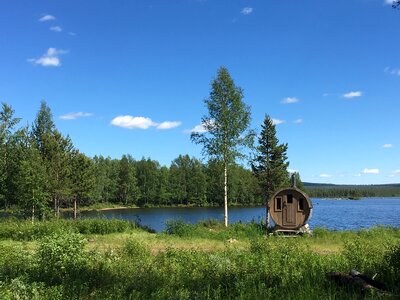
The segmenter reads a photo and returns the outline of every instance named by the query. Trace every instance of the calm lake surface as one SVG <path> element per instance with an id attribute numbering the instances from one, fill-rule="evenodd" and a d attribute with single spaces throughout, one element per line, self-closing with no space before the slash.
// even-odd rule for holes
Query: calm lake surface
<path id="1" fill-rule="evenodd" d="M 311 227 L 325 227 L 329 229 L 342 230 L 356 230 L 364 228 L 368 228 L 377 225 L 400 227 L 400 198 L 364 198 L 360 200 L 342 200 L 322 199 L 312 198 L 313 208 L 313 213 L 309 223 Z M 94 218 L 98 217 L 115 218 L 129 220 L 138 220 L 141 224 L 149 226 L 157 231 L 161 231 L 165 229 L 165 222 L 168 220 L 178 219 L 190 223 L 196 223 L 201 220 L 214 219 L 223 221 L 223 208 L 138 208 L 134 209 L 120 209 L 104 211 L 92 211 L 82 212 L 80 218 Z M 228 211 L 230 223 L 239 222 L 249 222 L 253 220 L 258 221 L 265 220 L 265 207 L 231 207 Z"/>

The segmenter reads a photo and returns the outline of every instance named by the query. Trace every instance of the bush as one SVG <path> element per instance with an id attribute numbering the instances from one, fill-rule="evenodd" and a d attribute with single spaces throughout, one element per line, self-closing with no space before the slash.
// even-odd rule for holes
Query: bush
<path id="1" fill-rule="evenodd" d="M 176 235 L 180 237 L 187 237 L 193 235 L 193 232 L 195 229 L 193 225 L 190 225 L 181 220 L 167 220 L 166 223 L 166 227 L 165 232 L 170 235 Z"/>
<path id="2" fill-rule="evenodd" d="M 86 253 L 84 251 L 85 239 L 79 234 L 71 232 L 57 232 L 52 234 L 40 241 L 37 253 L 38 271 L 38 277 L 43 281 L 54 284 L 63 282 L 63 281 L 68 280 L 79 274 L 79 270 L 85 265 L 87 257 Z"/>
<path id="3" fill-rule="evenodd" d="M 56 232 L 69 231 L 85 234 L 102 234 L 100 235 L 123 232 L 137 228 L 139 228 L 139 225 L 128 221 L 115 219 L 92 219 L 70 220 L 58 219 L 60 220 L 55 220 L 39 222 L 33 224 L 29 221 L 8 220 L 0 222 L 0 239 L 9 239 L 21 241 L 37 240 Z"/>

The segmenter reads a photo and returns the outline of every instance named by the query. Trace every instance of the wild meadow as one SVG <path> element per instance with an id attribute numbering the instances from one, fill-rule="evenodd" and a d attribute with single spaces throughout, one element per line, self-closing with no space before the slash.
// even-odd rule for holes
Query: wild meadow
<path id="1" fill-rule="evenodd" d="M 336 232 L 316 228 L 312 237 L 285 238 L 273 235 L 266 237 L 264 227 L 258 223 L 242 224 L 231 224 L 227 230 L 221 223 L 214 221 L 204 221 L 192 226 L 176 220 L 168 222 L 166 232 L 153 233 L 125 220 L 58 220 L 35 223 L 9 220 L 0 222 L 0 299 L 360 299 L 360 291 L 351 287 L 338 286 L 327 278 L 326 272 L 347 272 L 354 269 L 385 283 L 390 293 L 382 294 L 372 291 L 362 295 L 365 299 L 390 298 L 400 294 L 400 229 L 379 227 L 355 232 Z"/>

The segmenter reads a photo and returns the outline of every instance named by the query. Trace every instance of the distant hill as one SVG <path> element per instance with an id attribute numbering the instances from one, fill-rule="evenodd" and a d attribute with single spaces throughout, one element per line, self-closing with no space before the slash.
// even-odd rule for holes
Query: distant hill
<path id="1" fill-rule="evenodd" d="M 304 187 L 309 195 L 312 197 L 321 197 L 334 198 L 338 197 L 343 198 L 371 197 L 400 197 L 400 183 L 387 184 L 357 185 L 341 185 L 325 183 L 317 183 L 303 182 Z"/>

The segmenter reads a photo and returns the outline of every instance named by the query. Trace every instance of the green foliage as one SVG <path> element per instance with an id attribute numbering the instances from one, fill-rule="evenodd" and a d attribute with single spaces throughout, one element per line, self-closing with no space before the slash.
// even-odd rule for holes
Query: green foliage
<path id="1" fill-rule="evenodd" d="M 169 176 L 170 194 L 173 202 L 181 204 L 190 205 L 190 204 L 200 206 L 205 202 L 206 194 L 206 179 L 201 162 L 195 158 L 190 158 L 189 155 L 179 155 L 176 159 L 172 161 L 169 170 Z"/>
<path id="2" fill-rule="evenodd" d="M 11 246 L 5 245 L 7 246 L 0 245 L 0 282 L 8 279 L 9 278 L 14 278 L 27 276 L 29 273 L 31 266 L 32 268 L 33 257 L 31 253 L 26 253 L 19 247 Z"/>
<path id="3" fill-rule="evenodd" d="M 36 216 L 42 217 L 47 214 L 50 196 L 48 189 L 48 181 L 46 175 L 46 168 L 43 160 L 40 155 L 39 151 L 36 148 L 32 147 L 26 149 L 24 158 L 20 162 L 18 175 L 16 177 L 17 187 L 20 202 L 20 206 L 23 210 L 25 215 L 31 217 L 33 221 Z"/>
<path id="4" fill-rule="evenodd" d="M 18 154 L 16 147 L 18 133 L 15 128 L 18 123 L 19 123 L 20 119 L 14 117 L 14 111 L 11 106 L 7 105 L 6 103 L 2 103 L 2 109 L 0 112 L 0 205 L 2 205 L 6 210 L 10 204 L 10 198 L 13 198 L 13 191 L 15 187 L 13 184 L 13 176 L 16 172 L 16 165 L 15 155 Z"/>
<path id="5" fill-rule="evenodd" d="M 71 187 L 71 197 L 75 201 L 80 204 L 89 202 L 91 197 L 95 179 L 94 166 L 93 161 L 87 157 L 83 154 L 76 150 L 71 153 L 71 171 L 70 175 Z"/>
<path id="6" fill-rule="evenodd" d="M 140 261 L 141 261 L 145 260 L 149 258 L 151 254 L 149 247 L 133 238 L 127 239 L 122 250 L 122 253 L 128 257 L 135 260 Z"/>
<path id="7" fill-rule="evenodd" d="M 176 235 L 180 237 L 186 237 L 190 235 L 193 230 L 193 227 L 181 220 L 167 220 L 166 223 L 166 227 L 165 232 L 170 235 Z"/>
<path id="8" fill-rule="evenodd" d="M 134 165 L 134 159 L 129 155 L 123 155 L 120 161 L 118 179 L 118 199 L 126 205 L 131 204 L 135 204 L 139 196 L 140 191 L 137 185 L 136 174 L 136 169 Z"/>
<path id="9" fill-rule="evenodd" d="M 299 172 L 295 172 L 291 175 L 294 176 L 294 179 L 296 183 L 296 187 L 301 190 L 304 191 L 305 191 L 305 188 L 300 176 Z"/>
<path id="10" fill-rule="evenodd" d="M 152 206 L 185 205 L 191 206 L 224 205 L 224 163 L 214 159 L 205 164 L 196 158 L 185 155 L 180 155 L 172 161 L 170 167 L 162 166 L 158 161 L 148 158 L 135 161 L 129 153 L 120 159 L 98 156 L 90 158 L 76 150 L 70 138 L 62 135 L 55 125 L 50 107 L 43 100 L 34 122 L 31 128 L 16 129 L 19 119 L 14 117 L 14 110 L 3 102 L 3 110 L 0 115 L 0 204 L 6 211 L 11 206 L 22 212 L 25 217 L 33 220 L 44 220 L 54 215 L 59 216 L 59 208 L 90 205 L 100 205 L 106 203 L 148 207 Z M 229 132 L 238 143 L 234 148 L 230 138 L 228 148 L 232 150 L 226 158 L 239 156 L 240 144 L 250 140 L 238 133 L 249 118 L 249 111 L 247 106 L 241 102 L 241 90 L 234 86 L 226 69 L 220 69 L 217 82 L 230 88 L 234 87 L 235 91 L 221 96 L 211 93 L 209 105 L 214 99 L 226 108 L 218 113 L 221 117 L 230 114 L 239 124 L 237 133 Z M 261 197 L 257 194 L 256 181 L 249 170 L 234 163 L 229 159 L 227 169 L 229 176 L 228 188 L 229 204 L 236 205 L 262 204 Z M 222 118 L 225 128 L 230 128 L 231 124 Z M 236 109 L 241 107 L 243 111 L 242 120 Z M 56 214 L 50 214 L 53 209 Z"/>
<path id="11" fill-rule="evenodd" d="M 70 279 L 67 277 L 78 276 L 79 272 L 87 260 L 87 256 L 83 249 L 85 244 L 85 240 L 82 235 L 65 231 L 67 232 L 57 232 L 45 237 L 40 241 L 37 253 L 37 262 L 40 268 L 39 279 L 52 284 L 62 282 Z"/>
<path id="12" fill-rule="evenodd" d="M 189 238 L 204 238 L 216 240 L 228 241 L 228 239 L 245 239 L 257 237 L 265 233 L 265 228 L 264 224 L 253 222 L 246 224 L 240 223 L 240 222 L 231 224 L 230 228 L 226 228 L 222 222 L 214 220 L 205 220 L 195 224 L 188 224 L 181 220 L 168 220 L 166 223 L 165 233 L 173 236 Z"/>
<path id="13" fill-rule="evenodd" d="M 107 220 L 109 219 L 89 219 L 75 220 L 77 221 L 60 219 L 49 221 L 32 223 L 27 221 L 3 220 L 0 223 L 0 239 L 10 239 L 20 241 L 38 240 L 56 232 L 62 232 L 66 231 L 84 234 L 102 234 L 100 235 L 122 232 L 141 227 L 138 224 L 127 221 L 115 219 Z"/>
<path id="14" fill-rule="evenodd" d="M 259 182 L 260 191 L 265 201 L 268 201 L 273 194 L 280 188 L 289 185 L 289 174 L 287 170 L 289 163 L 287 160 L 287 153 L 288 144 L 279 144 L 279 140 L 276 136 L 276 128 L 271 118 L 267 114 L 264 119 L 264 120 L 256 149 L 256 153 L 251 163 L 252 169 Z"/>
<path id="15" fill-rule="evenodd" d="M 226 229 L 222 223 L 214 220 L 207 220 L 198 224 L 185 226 L 186 233 L 181 237 L 177 234 L 169 235 L 170 247 L 164 251 L 152 253 L 146 241 L 140 241 L 133 235 L 127 239 L 121 247 L 116 250 L 92 251 L 84 250 L 85 240 L 83 236 L 67 230 L 51 234 L 39 241 L 37 250 L 27 250 L 20 247 L 0 245 L 0 294 L 3 299 L 263 299 L 360 299 L 357 291 L 337 286 L 326 278 L 325 274 L 332 271 L 347 272 L 352 268 L 358 268 L 369 276 L 378 273 L 377 279 L 386 282 L 390 291 L 398 295 L 399 258 L 400 248 L 399 239 L 400 233 L 398 229 L 378 228 L 356 232 L 333 232 L 322 229 L 316 230 L 316 235 L 312 238 L 285 239 L 278 236 L 265 237 L 263 227 L 259 224 L 234 224 Z M 221 250 L 211 249 L 207 251 L 193 250 L 180 250 L 174 247 L 174 241 L 191 242 L 201 239 L 225 239 L 230 236 L 238 240 L 238 244 L 228 244 Z M 346 240 L 345 251 L 332 254 L 319 254 L 309 248 L 315 238 L 318 242 L 340 240 Z M 376 295 L 367 293 L 364 299 L 374 299 Z M 239 243 L 245 239 L 249 242 L 249 247 Z M 182 222 L 174 228 L 183 228 Z M 159 234 L 157 238 L 165 238 L 164 234 Z M 387 244 L 380 243 L 387 240 Z"/>
<path id="16" fill-rule="evenodd" d="M 241 100 L 244 98 L 242 89 L 236 86 L 228 71 L 225 67 L 221 67 L 217 73 L 217 77 L 211 82 L 211 90 L 209 98 L 205 100 L 205 104 L 208 110 L 208 114 L 202 118 L 202 124 L 206 132 L 204 133 L 194 132 L 191 136 L 192 141 L 203 145 L 203 152 L 212 158 L 223 161 L 226 164 L 234 162 L 237 157 L 243 157 L 239 147 L 246 146 L 251 146 L 252 138 L 252 134 L 247 132 L 251 118 L 250 108 Z"/>
<path id="17" fill-rule="evenodd" d="M 115 219 L 107 220 L 109 219 L 82 219 L 84 220 L 79 220 L 74 223 L 70 223 L 72 226 L 72 228 L 76 228 L 77 232 L 84 234 L 103 234 L 101 235 L 120 232 L 124 232 L 130 229 L 138 228 L 138 224 L 127 221 Z"/>
<path id="18" fill-rule="evenodd" d="M 388 244 L 379 245 L 372 241 L 369 242 L 368 239 L 362 239 L 358 236 L 347 242 L 346 241 L 343 253 L 348 262 L 350 268 L 355 269 L 363 273 L 373 276 L 376 271 L 382 263 L 383 258 L 388 249 Z"/>
<path id="19" fill-rule="evenodd" d="M 235 85 L 227 69 L 222 66 L 218 71 L 217 76 L 211 84 L 211 90 L 209 98 L 205 100 L 205 104 L 208 110 L 208 115 L 204 116 L 201 123 L 204 128 L 204 132 L 193 132 L 190 139 L 195 143 L 203 145 L 203 154 L 223 163 L 224 179 L 223 185 L 224 189 L 224 203 L 225 211 L 224 218 L 226 227 L 228 223 L 227 209 L 228 203 L 228 166 L 236 161 L 237 158 L 243 158 L 242 147 L 252 147 L 253 137 L 253 133 L 248 130 L 251 118 L 250 108 L 242 101 L 243 97 L 242 89 Z"/>
<path id="20" fill-rule="evenodd" d="M 139 203 L 141 205 L 147 205 L 155 202 L 156 204 L 158 201 L 159 184 L 158 180 L 160 175 L 160 164 L 156 161 L 149 159 L 142 158 L 141 160 L 136 162 L 136 170 L 137 180 L 140 192 Z"/>
<path id="21" fill-rule="evenodd" d="M 372 185 L 343 185 L 321 184 L 317 184 L 306 183 L 304 186 L 307 193 L 309 196 L 317 198 L 349 198 L 370 197 L 400 197 L 400 184 L 394 184 Z"/>

